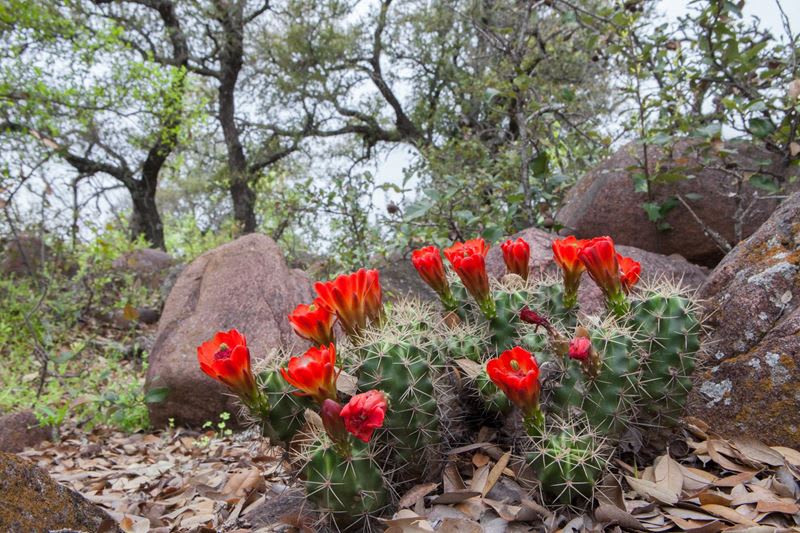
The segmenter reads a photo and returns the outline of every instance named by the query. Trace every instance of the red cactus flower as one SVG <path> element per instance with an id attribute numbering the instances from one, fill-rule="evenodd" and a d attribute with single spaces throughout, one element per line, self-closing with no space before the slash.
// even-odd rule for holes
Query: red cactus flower
<path id="1" fill-rule="evenodd" d="M 590 339 L 586 337 L 579 336 L 570 340 L 568 356 L 572 359 L 583 362 L 588 360 L 591 354 L 592 346 Z"/>
<path id="2" fill-rule="evenodd" d="M 446 276 L 444 266 L 439 249 L 434 246 L 428 246 L 412 252 L 412 263 L 421 277 L 440 297 L 447 307 L 453 306 L 454 302 Z"/>
<path id="3" fill-rule="evenodd" d="M 489 360 L 487 364 L 487 373 L 492 382 L 505 393 L 509 400 L 522 410 L 527 416 L 539 411 L 539 395 L 540 391 L 539 374 L 539 367 L 533 355 L 522 347 L 515 347 L 510 350 L 505 351 L 497 358 Z"/>
<path id="4" fill-rule="evenodd" d="M 387 408 L 387 403 L 385 395 L 381 391 L 375 390 L 371 390 L 365 393 L 355 395 L 341 411 L 341 416 L 348 432 L 364 442 L 368 442 L 376 429 L 380 428 L 383 424 Z"/>
<path id="5" fill-rule="evenodd" d="M 639 280 L 641 272 L 641 267 L 640 263 L 628 257 L 617 254 L 617 259 L 620 270 L 620 278 L 624 292 L 628 293 Z"/>
<path id="6" fill-rule="evenodd" d="M 589 274 L 598 286 L 607 294 L 619 292 L 621 286 L 619 272 L 620 272 L 613 240 L 609 237 L 605 236 L 591 239 L 580 249 L 578 254 L 580 259 L 586 268 Z"/>
<path id="7" fill-rule="evenodd" d="M 515 241 L 509 240 L 502 244 L 501 247 L 505 264 L 509 273 L 516 274 L 527 280 L 529 272 L 530 250 L 529 244 L 523 238 L 517 238 Z"/>
<path id="8" fill-rule="evenodd" d="M 311 305 L 301 304 L 296 307 L 292 313 L 288 315 L 288 319 L 294 331 L 301 337 L 311 341 L 318 345 L 328 345 L 335 342 L 333 327 L 335 316 L 318 297 Z"/>
<path id="9" fill-rule="evenodd" d="M 331 344 L 327 346 L 312 347 L 301 356 L 297 356 L 290 358 L 286 369 L 281 368 L 280 372 L 287 382 L 301 391 L 295 394 L 310 396 L 321 405 L 327 399 L 335 400 L 337 396 L 336 387 L 336 382 L 338 375 L 335 368 L 336 360 L 335 344 Z"/>
<path id="10" fill-rule="evenodd" d="M 362 268 L 354 273 L 339 276 L 334 280 L 323 283 L 317 281 L 315 288 L 321 302 L 336 314 L 348 335 L 358 335 L 366 326 L 368 321 L 375 321 L 382 315 L 381 288 L 379 278 L 379 272 L 375 270 L 366 270 Z"/>
<path id="11" fill-rule="evenodd" d="M 495 313 L 494 301 L 490 292 L 488 276 L 485 265 L 485 257 L 489 249 L 482 238 L 467 240 L 465 243 L 457 242 L 444 250 L 444 254 L 461 280 L 467 290 L 478 303 L 481 309 L 487 317 L 492 317 Z"/>
<path id="12" fill-rule="evenodd" d="M 565 292 L 564 295 L 564 303 L 567 308 L 575 307 L 577 301 L 577 294 L 582 274 L 585 270 L 585 266 L 579 258 L 579 252 L 585 245 L 588 241 L 576 239 L 574 236 L 569 236 L 563 239 L 552 241 L 552 247 L 555 261 L 562 271 Z"/>
<path id="13" fill-rule="evenodd" d="M 216 333 L 212 339 L 203 343 L 197 347 L 197 355 L 199 364 L 202 371 L 212 378 L 224 383 L 248 405 L 253 405 L 258 395 L 258 391 L 252 371 L 250 355 L 245 336 L 235 329 L 225 332 L 221 331 Z"/>
<path id="14" fill-rule="evenodd" d="M 346 441 L 347 435 L 347 431 L 343 420 L 341 416 L 341 412 L 343 408 L 339 403 L 331 399 L 326 399 L 321 405 L 320 414 L 322 421 L 327 433 L 334 442 L 342 443 Z"/>

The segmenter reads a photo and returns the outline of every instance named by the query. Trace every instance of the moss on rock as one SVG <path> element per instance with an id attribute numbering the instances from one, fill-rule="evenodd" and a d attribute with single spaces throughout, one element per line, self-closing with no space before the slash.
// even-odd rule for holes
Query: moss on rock
<path id="1" fill-rule="evenodd" d="M 16 455 L 0 452 L 0 531 L 19 532 L 42 532 L 61 529 L 70 529 L 82 531 L 97 531 L 104 527 L 103 531 L 120 531 L 115 523 L 106 512 L 90 502 L 80 494 L 56 482 L 42 469 L 30 462 Z"/>

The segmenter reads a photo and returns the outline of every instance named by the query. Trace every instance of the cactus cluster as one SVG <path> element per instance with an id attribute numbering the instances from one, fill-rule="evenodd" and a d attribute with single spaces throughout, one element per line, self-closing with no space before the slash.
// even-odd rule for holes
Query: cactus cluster
<path id="1" fill-rule="evenodd" d="M 489 279 L 485 266 L 486 244 L 479 238 L 443 250 L 451 268 L 446 269 L 440 251 L 432 246 L 415 251 L 411 259 L 421 276 L 440 296 L 441 308 L 409 299 L 382 304 L 377 271 L 359 271 L 316 286 L 319 297 L 312 305 L 301 305 L 288 317 L 296 332 L 314 345 L 305 353 L 259 373 L 256 380 L 226 378 L 214 369 L 233 349 L 225 343 L 210 341 L 197 350 L 204 370 L 232 388 L 272 442 L 299 449 L 300 472 L 310 500 L 341 527 L 353 527 L 391 508 L 397 489 L 435 477 L 447 447 L 464 444 L 473 428 L 492 423 L 530 472 L 545 504 L 582 505 L 590 501 L 618 443 L 676 422 L 691 384 L 701 329 L 696 304 L 686 292 L 668 282 L 637 288 L 640 268 L 637 262 L 619 255 L 608 237 L 584 241 L 569 238 L 553 242 L 554 258 L 561 270 L 561 278 L 528 279 L 529 246 L 521 238 L 502 245 L 508 272 L 501 280 Z M 606 311 L 594 317 L 580 311 L 576 293 L 584 271 L 601 287 L 607 302 Z M 337 320 L 346 335 L 335 333 Z M 349 376 L 347 387 L 339 372 Z"/>

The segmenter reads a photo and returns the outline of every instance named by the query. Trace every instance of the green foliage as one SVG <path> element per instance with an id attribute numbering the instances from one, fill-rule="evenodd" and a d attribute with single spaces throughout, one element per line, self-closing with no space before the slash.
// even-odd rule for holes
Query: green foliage
<path id="1" fill-rule="evenodd" d="M 744 184 L 755 169 L 736 167 L 726 158 L 737 149 L 727 143 L 734 139 L 749 141 L 781 156 L 784 163 L 796 165 L 800 157 L 798 125 L 800 121 L 800 100 L 787 89 L 798 76 L 797 54 L 800 44 L 797 34 L 790 34 L 788 20 L 784 20 L 785 35 L 776 34 L 764 27 L 758 17 L 746 18 L 741 11 L 742 3 L 718 0 L 705 0 L 691 3 L 685 14 L 672 24 L 652 24 L 653 9 L 621 9 L 612 15 L 613 24 L 606 52 L 610 62 L 626 74 L 623 91 L 635 106 L 623 116 L 625 129 L 636 134 L 645 147 L 638 164 L 641 170 L 635 177 L 634 190 L 644 193 L 642 207 L 651 221 L 661 230 L 670 229 L 663 219 L 665 214 L 678 204 L 674 198 L 658 204 L 649 195 L 652 184 L 679 181 L 691 177 L 691 170 L 684 168 L 659 168 L 654 149 L 670 150 L 680 140 L 689 140 L 699 147 L 704 165 L 725 167 L 731 176 Z M 767 190 L 773 193 L 781 188 L 781 179 L 767 178 Z M 587 18 L 585 22 L 599 29 L 607 21 Z M 757 178 L 754 187 L 763 182 Z M 716 201 L 709 197 L 701 201 Z"/>
<path id="2" fill-rule="evenodd" d="M 189 213 L 177 216 L 165 215 L 165 238 L 167 247 L 173 256 L 187 263 L 205 252 L 232 240 L 235 236 L 235 230 L 233 222 L 229 219 L 224 222 L 224 227 L 220 228 L 215 231 L 201 230 L 195 217 Z"/>
<path id="3" fill-rule="evenodd" d="M 135 329 L 117 331 L 110 339 L 96 323 L 124 313 L 125 307 L 156 306 L 159 296 L 137 282 L 128 274 L 121 274 L 112 267 L 112 260 L 144 243 L 131 243 L 123 231 L 107 228 L 92 241 L 71 251 L 56 241 L 47 243 L 54 250 L 60 250 L 58 262 L 45 263 L 48 267 L 37 277 L 7 278 L 0 280 L 0 339 L 6 360 L 0 371 L 0 410 L 7 411 L 32 407 L 43 422 L 56 428 L 68 418 L 90 427 L 99 424 L 110 424 L 129 432 L 148 427 L 147 402 L 163 401 L 163 395 L 157 392 L 144 397 L 143 385 L 147 354 L 138 348 Z"/>

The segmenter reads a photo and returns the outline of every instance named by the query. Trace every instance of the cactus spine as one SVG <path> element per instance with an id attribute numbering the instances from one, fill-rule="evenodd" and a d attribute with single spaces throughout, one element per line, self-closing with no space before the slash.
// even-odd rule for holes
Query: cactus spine
<path id="1" fill-rule="evenodd" d="M 269 411 L 267 416 L 262 418 L 261 422 L 263 435 L 268 437 L 275 444 L 288 445 L 303 425 L 305 421 L 304 413 L 306 409 L 313 408 L 314 404 L 309 398 L 298 396 L 292 393 L 292 388 L 275 369 L 259 373 L 259 384 L 269 404 Z"/>
<path id="2" fill-rule="evenodd" d="M 356 442 L 351 443 L 349 454 L 343 455 L 324 435 L 307 450 L 307 461 L 302 469 L 306 493 L 309 500 L 316 504 L 318 508 L 329 514 L 339 527 L 348 528 L 360 528 L 371 517 L 387 505 L 387 491 L 382 472 L 367 444 Z"/>
<path id="3" fill-rule="evenodd" d="M 418 474 L 425 469 L 425 461 L 420 461 L 421 456 L 431 458 L 432 453 L 441 441 L 437 403 L 435 392 L 435 361 L 428 357 L 431 352 L 424 351 L 406 340 L 398 339 L 386 339 L 380 338 L 359 347 L 360 361 L 355 373 L 358 379 L 358 390 L 374 389 L 383 391 L 389 399 L 391 409 L 384 422 L 384 430 L 397 467 L 402 471 L 410 470 L 412 474 Z"/>
<path id="4" fill-rule="evenodd" d="M 641 385 L 645 408 L 650 415 L 655 415 L 661 425 L 673 425 L 680 414 L 692 385 L 691 376 L 696 364 L 696 354 L 700 347 L 701 325 L 697 317 L 696 304 L 671 287 L 664 287 L 659 291 L 647 291 L 640 300 L 633 302 L 630 320 L 635 329 L 638 342 L 647 356 L 644 362 Z"/>
<path id="5" fill-rule="evenodd" d="M 602 438 L 588 430 L 585 425 L 558 421 L 548 428 L 547 434 L 542 438 L 532 442 L 533 448 L 527 455 L 528 463 L 536 473 L 540 490 L 546 501 L 553 501 L 563 505 L 580 505 L 591 501 L 598 480 L 602 478 L 603 471 L 610 456 L 610 452 Z"/>

